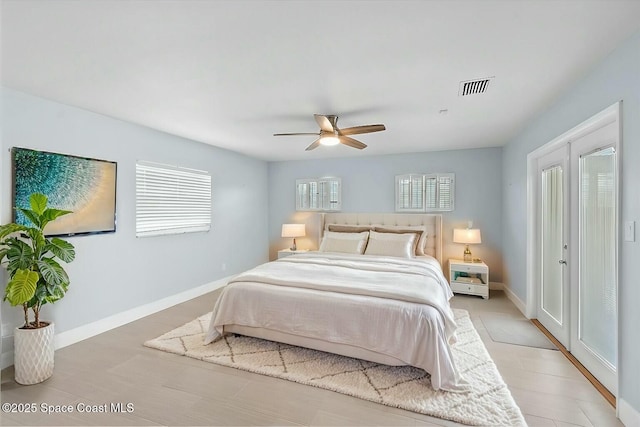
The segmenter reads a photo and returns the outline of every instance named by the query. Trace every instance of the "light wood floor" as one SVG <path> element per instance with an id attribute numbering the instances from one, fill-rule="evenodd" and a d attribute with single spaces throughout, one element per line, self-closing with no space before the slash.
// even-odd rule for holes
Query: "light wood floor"
<path id="1" fill-rule="evenodd" d="M 55 375 L 40 385 L 21 386 L 14 383 L 12 367 L 2 372 L 1 402 L 30 403 L 57 405 L 100 405 L 120 402 L 133 404 L 134 412 L 117 414 L 81 413 L 47 415 L 39 411 L 34 414 L 0 414 L 2 425 L 331 425 L 399 425 L 403 426 L 456 425 L 449 422 L 365 401 L 333 392 L 216 365 L 143 347 L 142 343 L 211 310 L 218 293 L 214 292 L 57 351 L 55 358 Z M 489 300 L 467 296 L 455 296 L 452 305 L 469 311 L 478 331 L 530 426 L 611 426 L 622 425 L 615 417 L 615 411 L 594 388 L 560 352 L 493 342 L 487 333 L 479 316 L 487 312 L 496 312 L 516 317 L 523 317 L 502 292 L 492 292 Z"/>

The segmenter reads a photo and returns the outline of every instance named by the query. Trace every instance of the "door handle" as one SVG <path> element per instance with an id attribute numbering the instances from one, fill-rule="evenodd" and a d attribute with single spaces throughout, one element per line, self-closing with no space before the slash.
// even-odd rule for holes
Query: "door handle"
<path id="1" fill-rule="evenodd" d="M 562 259 L 558 261 L 560 265 L 561 264 L 567 265 L 567 261 L 566 260 L 562 260 Z"/>

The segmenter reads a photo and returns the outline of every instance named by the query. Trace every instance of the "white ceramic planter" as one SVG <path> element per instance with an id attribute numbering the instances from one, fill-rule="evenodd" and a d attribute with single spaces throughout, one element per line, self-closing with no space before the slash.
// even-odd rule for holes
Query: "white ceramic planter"
<path id="1" fill-rule="evenodd" d="M 47 379 L 53 375 L 54 363 L 54 324 L 50 323 L 49 325 L 43 328 L 33 329 L 24 329 L 16 328 L 14 332 L 14 357 L 15 381 L 20 384 L 27 385 L 39 383 Z"/>

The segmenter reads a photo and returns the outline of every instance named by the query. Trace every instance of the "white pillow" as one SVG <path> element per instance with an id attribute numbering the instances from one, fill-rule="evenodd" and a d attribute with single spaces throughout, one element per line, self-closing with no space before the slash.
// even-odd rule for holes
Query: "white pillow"
<path id="1" fill-rule="evenodd" d="M 414 254 L 414 244 L 417 236 L 416 233 L 407 233 L 403 234 L 389 233 L 379 233 L 371 230 L 365 253 L 367 255 L 373 255 L 390 256 L 408 258 L 413 258 Z"/>
<path id="2" fill-rule="evenodd" d="M 381 225 L 376 225 L 374 228 L 375 231 L 383 233 L 385 232 L 390 233 L 408 233 L 415 232 L 420 234 L 416 243 L 415 251 L 415 255 L 419 256 L 426 255 L 425 250 L 428 235 L 427 231 L 426 226 L 403 226 Z"/>
<path id="3" fill-rule="evenodd" d="M 357 233 L 350 233 L 325 231 L 319 250 L 321 252 L 337 252 L 355 254 L 363 254 L 366 246 L 369 235 L 368 231 Z"/>

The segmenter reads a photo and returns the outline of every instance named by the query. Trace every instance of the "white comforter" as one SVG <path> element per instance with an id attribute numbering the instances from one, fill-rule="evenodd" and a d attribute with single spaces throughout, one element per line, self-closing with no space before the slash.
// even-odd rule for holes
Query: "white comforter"
<path id="1" fill-rule="evenodd" d="M 318 253 L 309 253 L 289 257 L 261 265 L 235 277 L 223 291 L 215 305 L 209 330 L 205 338 L 205 343 L 213 342 L 223 334 L 224 325 L 238 325 L 269 329 L 290 334 L 359 347 L 398 359 L 407 364 L 424 369 L 431 374 L 432 387 L 437 390 L 460 391 L 464 389 L 464 384 L 454 364 L 449 346 L 455 339 L 455 322 L 448 301 L 452 295 L 438 262 L 430 257 L 407 259 L 388 257 Z"/>

